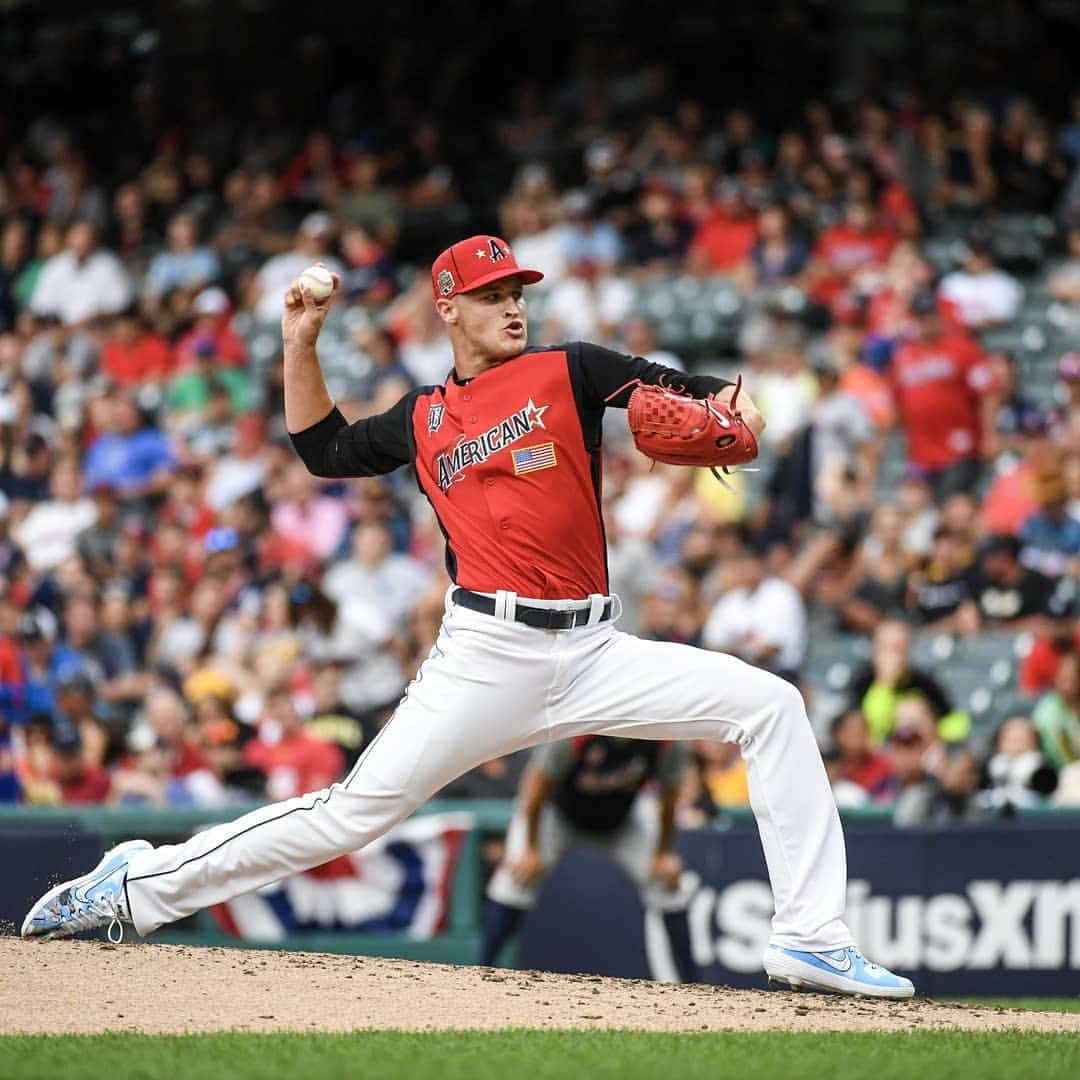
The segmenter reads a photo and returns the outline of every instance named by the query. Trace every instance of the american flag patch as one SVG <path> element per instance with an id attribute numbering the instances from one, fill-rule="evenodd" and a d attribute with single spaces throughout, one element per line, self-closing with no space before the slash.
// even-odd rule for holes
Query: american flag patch
<path id="1" fill-rule="evenodd" d="M 511 451 L 515 475 L 518 475 L 555 467 L 557 462 L 553 441 L 540 445 Z"/>

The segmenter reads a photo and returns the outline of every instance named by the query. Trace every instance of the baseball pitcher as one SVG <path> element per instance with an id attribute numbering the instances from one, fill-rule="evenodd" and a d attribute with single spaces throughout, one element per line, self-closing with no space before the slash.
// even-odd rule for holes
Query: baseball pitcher
<path id="1" fill-rule="evenodd" d="M 746 394 L 721 379 L 686 374 L 584 342 L 528 348 L 525 289 L 543 275 L 518 266 L 509 245 L 495 236 L 473 236 L 440 253 L 432 268 L 433 300 L 453 346 L 454 366 L 443 385 L 414 389 L 386 412 L 350 424 L 330 398 L 315 347 L 333 295 L 318 300 L 297 282 L 286 292 L 283 322 L 285 419 L 298 455 L 318 477 L 367 477 L 411 464 L 445 534 L 450 587 L 438 639 L 393 715 L 344 779 L 322 790 L 262 808 L 169 847 L 132 840 L 108 852 L 94 871 L 50 890 L 29 910 L 22 935 L 52 938 L 103 925 L 120 932 L 125 921 L 142 933 L 362 847 L 407 816 L 451 779 L 485 761 L 521 748 L 594 733 L 649 740 L 714 739 L 740 743 L 776 906 L 763 967 L 771 979 L 844 993 L 889 998 L 911 997 L 913 984 L 862 958 L 844 921 L 846 870 L 843 832 L 802 698 L 793 685 L 733 657 L 678 644 L 640 640 L 617 630 L 618 600 L 609 594 L 600 501 L 601 423 L 606 408 L 628 408 L 636 442 L 656 459 L 725 468 L 753 458 L 763 421 Z"/>

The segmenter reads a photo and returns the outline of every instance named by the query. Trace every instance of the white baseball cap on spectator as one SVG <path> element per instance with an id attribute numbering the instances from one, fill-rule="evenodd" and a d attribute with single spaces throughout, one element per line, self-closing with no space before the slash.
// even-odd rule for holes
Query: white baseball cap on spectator
<path id="1" fill-rule="evenodd" d="M 195 315 L 220 316 L 229 310 L 230 304 L 228 296 L 222 288 L 215 286 L 211 286 L 200 291 L 193 302 L 192 310 Z"/>
<path id="2" fill-rule="evenodd" d="M 321 211 L 315 211 L 304 217 L 299 226 L 299 231 L 303 234 L 311 236 L 324 236 L 333 232 L 335 223 L 331 215 Z"/>

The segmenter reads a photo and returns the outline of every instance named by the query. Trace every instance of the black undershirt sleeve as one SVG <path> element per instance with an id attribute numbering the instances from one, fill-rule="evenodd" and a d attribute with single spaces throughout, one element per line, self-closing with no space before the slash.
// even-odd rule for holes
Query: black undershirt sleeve
<path id="1" fill-rule="evenodd" d="M 697 398 L 703 398 L 733 384 L 721 378 L 705 375 L 691 375 L 642 358 L 624 354 L 586 342 L 574 343 L 579 359 L 584 405 L 589 410 L 606 405 L 617 408 L 626 408 L 634 379 L 652 385 L 662 385 L 685 391 Z M 605 400 L 615 393 L 609 402 Z"/>
<path id="2" fill-rule="evenodd" d="M 329 478 L 383 475 L 412 462 L 414 454 L 411 437 L 411 418 L 418 391 L 414 390 L 406 395 L 387 411 L 349 424 L 336 405 L 322 421 L 290 437 L 297 453 L 313 475 Z"/>

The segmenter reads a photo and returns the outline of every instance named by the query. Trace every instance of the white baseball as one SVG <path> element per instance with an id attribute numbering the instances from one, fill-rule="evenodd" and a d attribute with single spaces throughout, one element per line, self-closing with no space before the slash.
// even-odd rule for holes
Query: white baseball
<path id="1" fill-rule="evenodd" d="M 301 287 L 307 289 L 314 300 L 321 301 L 329 297 L 334 289 L 334 283 L 332 275 L 325 267 L 318 265 L 312 265 L 303 271 L 298 280 Z"/>

